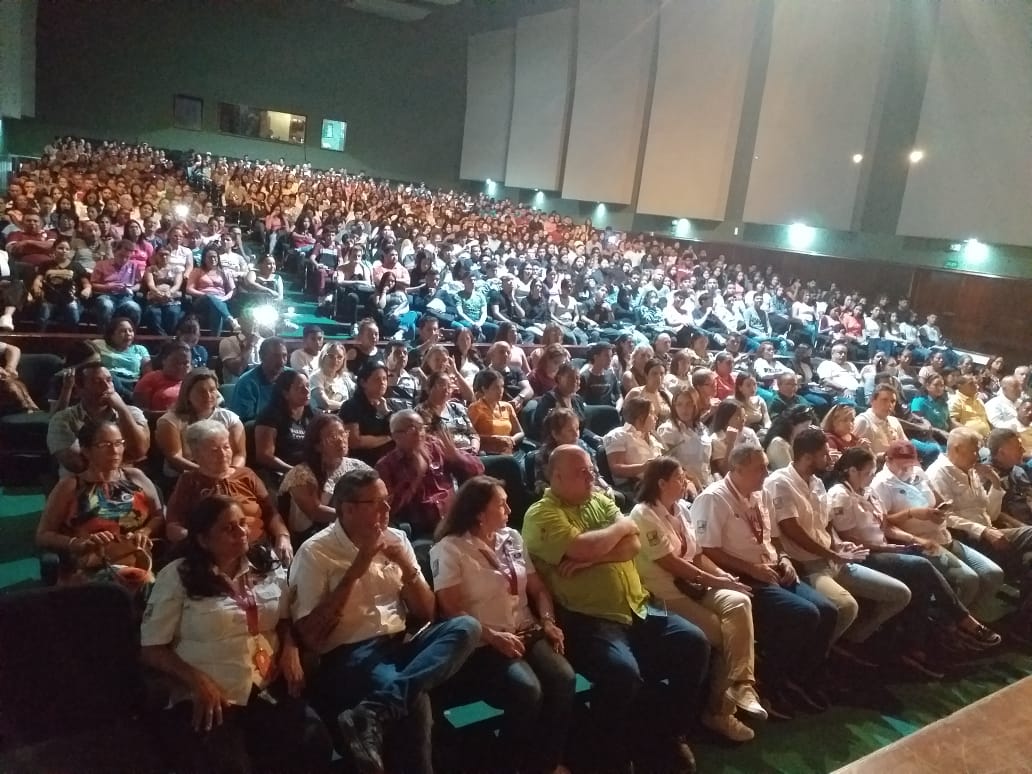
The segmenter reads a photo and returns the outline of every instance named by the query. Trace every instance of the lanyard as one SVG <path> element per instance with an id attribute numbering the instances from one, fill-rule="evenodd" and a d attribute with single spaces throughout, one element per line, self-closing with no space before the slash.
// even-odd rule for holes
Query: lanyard
<path id="1" fill-rule="evenodd" d="M 512 596 L 518 596 L 518 580 L 516 568 L 512 558 L 509 539 L 507 538 L 502 546 L 502 551 L 505 561 L 504 565 L 499 559 L 496 553 L 491 552 L 483 542 L 477 538 L 476 541 L 478 550 L 487 560 L 492 567 L 504 575 L 507 583 L 508 593 Z"/>
<path id="2" fill-rule="evenodd" d="M 246 575 L 242 579 L 243 592 L 237 591 L 234 584 L 227 579 L 227 584 L 229 588 L 229 596 L 234 602 L 245 614 L 249 636 L 255 636 L 259 634 L 259 626 L 257 602 L 253 589 Z"/>
<path id="3" fill-rule="evenodd" d="M 738 491 L 730 480 L 727 480 L 728 487 L 731 491 L 734 498 L 745 506 L 744 511 L 744 518 L 752 534 L 758 545 L 764 545 L 765 530 L 762 517 L 756 504 L 747 500 Z"/>

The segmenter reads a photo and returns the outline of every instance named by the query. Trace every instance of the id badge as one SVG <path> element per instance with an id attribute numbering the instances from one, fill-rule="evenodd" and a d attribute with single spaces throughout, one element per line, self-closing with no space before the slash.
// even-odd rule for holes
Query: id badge
<path id="1" fill-rule="evenodd" d="M 272 661 L 271 656 L 267 650 L 259 646 L 254 653 L 253 662 L 256 670 L 263 680 L 267 678 L 271 671 Z"/>

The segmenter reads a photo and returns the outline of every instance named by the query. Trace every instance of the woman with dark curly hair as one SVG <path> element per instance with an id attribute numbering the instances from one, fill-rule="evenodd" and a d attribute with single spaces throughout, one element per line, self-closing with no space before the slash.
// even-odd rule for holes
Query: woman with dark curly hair
<path id="1" fill-rule="evenodd" d="M 141 629 L 143 663 L 171 677 L 170 706 L 157 728 L 176 772 L 220 771 L 311 772 L 327 770 L 332 748 L 327 730 L 300 697 L 305 682 L 298 649 L 292 637 L 287 600 L 287 573 L 265 546 L 249 544 L 245 515 L 231 496 L 216 494 L 204 498 L 186 513 L 187 536 L 183 556 L 162 569 L 155 581 Z"/>

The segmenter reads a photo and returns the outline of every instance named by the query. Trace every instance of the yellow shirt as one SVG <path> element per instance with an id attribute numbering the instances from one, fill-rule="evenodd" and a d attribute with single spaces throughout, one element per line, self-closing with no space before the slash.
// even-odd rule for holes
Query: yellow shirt
<path id="1" fill-rule="evenodd" d="M 968 427 L 976 431 L 983 439 L 987 437 L 992 429 L 987 414 L 984 403 L 977 396 L 967 397 L 958 391 L 949 401 L 949 410 L 950 418 L 962 426 Z"/>
<path id="2" fill-rule="evenodd" d="M 579 506 L 568 505 L 561 502 L 552 494 L 551 489 L 546 489 L 544 496 L 527 510 L 522 531 L 525 546 L 531 555 L 535 566 L 558 603 L 572 611 L 629 625 L 635 616 L 644 619 L 648 595 L 642 584 L 634 561 L 600 563 L 565 577 L 559 575 L 558 568 L 571 542 L 582 533 L 607 527 L 623 517 L 612 499 L 596 491 L 587 502 Z"/>
<path id="3" fill-rule="evenodd" d="M 471 424 L 477 433 L 482 436 L 511 436 L 518 421 L 511 403 L 501 401 L 492 410 L 485 401 L 481 399 L 471 404 L 468 412 Z"/>

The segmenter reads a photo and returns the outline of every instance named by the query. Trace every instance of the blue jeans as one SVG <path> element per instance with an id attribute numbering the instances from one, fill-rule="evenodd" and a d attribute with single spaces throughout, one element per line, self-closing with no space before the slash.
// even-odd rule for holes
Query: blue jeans
<path id="1" fill-rule="evenodd" d="M 955 540 L 939 554 L 927 557 L 951 585 L 963 605 L 970 610 L 984 611 L 985 604 L 994 597 L 1004 581 L 1004 573 L 1002 568 L 987 557 L 959 541 Z"/>
<path id="2" fill-rule="evenodd" d="M 98 326 L 102 332 L 115 316 L 125 317 L 131 320 L 134 327 L 138 327 L 141 319 L 141 308 L 131 295 L 100 294 L 93 297 L 93 308 Z"/>
<path id="3" fill-rule="evenodd" d="M 763 656 L 758 662 L 761 682 L 776 686 L 789 679 L 803 684 L 810 682 L 827 657 L 838 617 L 837 607 L 811 587 L 801 582 L 787 586 L 751 583 L 753 617 L 758 649 Z"/>
<path id="4" fill-rule="evenodd" d="M 948 624 L 958 623 L 968 616 L 968 612 L 946 579 L 929 559 L 923 555 L 888 552 L 876 552 L 869 555 L 862 565 L 903 582 L 911 590 L 911 602 L 900 616 L 901 629 L 904 641 L 915 646 L 921 646 L 925 643 L 930 612 L 935 607 Z"/>
<path id="5" fill-rule="evenodd" d="M 317 689 L 334 713 L 361 703 L 375 710 L 381 717 L 394 722 L 391 731 L 395 732 L 388 747 L 408 756 L 411 760 L 396 769 L 432 773 L 431 744 L 432 711 L 427 693 L 458 672 L 479 642 L 481 627 L 476 620 L 467 615 L 430 625 L 412 640 L 405 641 L 404 635 L 382 636 L 338 647 L 323 656 Z"/>
<path id="6" fill-rule="evenodd" d="M 73 301 L 67 304 L 55 304 L 47 302 L 41 302 L 37 312 L 37 320 L 40 332 L 45 332 L 52 320 L 56 320 L 61 324 L 73 328 L 77 327 L 79 323 L 82 309 L 78 301 Z"/>
<path id="7" fill-rule="evenodd" d="M 211 295 L 206 294 L 201 296 L 194 296 L 194 308 L 200 317 L 205 320 L 214 337 L 221 337 L 225 323 L 232 315 L 226 301 Z"/>
<path id="8" fill-rule="evenodd" d="M 805 579 L 838 608 L 838 619 L 832 637 L 833 642 L 848 632 L 848 640 L 855 643 L 863 643 L 885 623 L 903 611 L 910 602 L 911 594 L 906 585 L 896 579 L 856 563 L 833 564 L 823 559 L 796 563 Z M 860 618 L 857 597 L 870 603 L 868 614 Z"/>
<path id="9" fill-rule="evenodd" d="M 649 606 L 645 619 L 637 617 L 628 625 L 563 609 L 558 609 L 559 623 L 565 634 L 567 656 L 576 669 L 594 684 L 590 697 L 592 727 L 597 735 L 597 768 L 609 768 L 632 759 L 631 742 L 646 743 L 653 751 L 658 735 L 674 736 L 683 732 L 697 712 L 703 684 L 708 674 L 710 646 L 703 632 L 685 619 Z M 652 701 L 642 701 L 646 687 L 652 695 Z M 661 683 L 665 678 L 669 691 Z"/>
<path id="10" fill-rule="evenodd" d="M 182 309 L 179 301 L 165 304 L 149 304 L 143 311 L 142 317 L 144 326 L 150 331 L 160 336 L 173 336 L 182 316 Z"/>
<path id="11" fill-rule="evenodd" d="M 561 763 L 572 716 L 576 682 L 575 672 L 567 660 L 555 652 L 548 640 L 542 637 L 527 649 L 522 659 L 507 658 L 490 646 L 483 646 L 475 650 L 454 680 L 468 689 L 472 698 L 481 699 L 505 712 L 500 739 L 504 745 L 502 760 L 508 761 L 512 768 L 521 771 L 551 771 Z"/>

